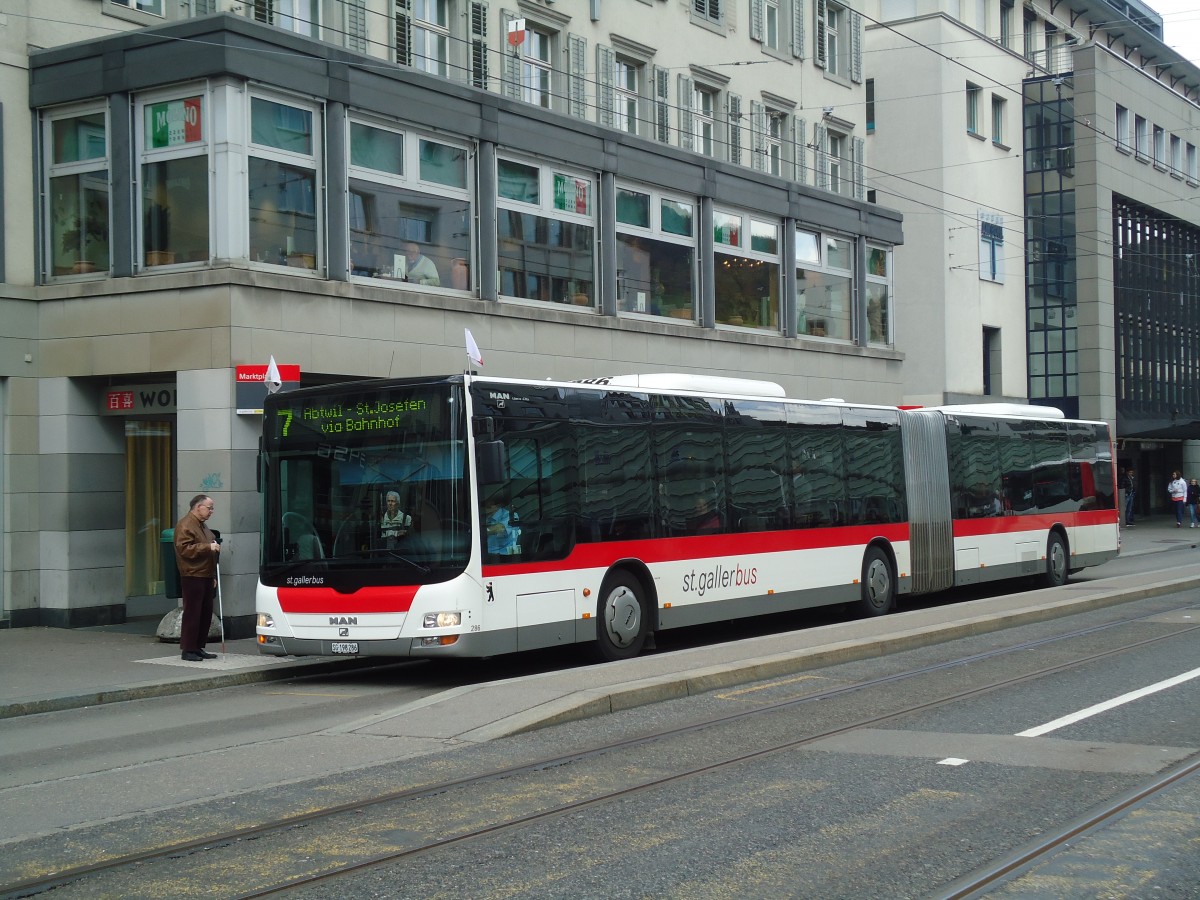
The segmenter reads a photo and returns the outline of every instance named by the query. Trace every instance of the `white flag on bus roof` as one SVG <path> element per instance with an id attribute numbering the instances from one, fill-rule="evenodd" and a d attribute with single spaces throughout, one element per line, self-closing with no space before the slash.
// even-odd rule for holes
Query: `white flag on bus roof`
<path id="1" fill-rule="evenodd" d="M 269 395 L 281 390 L 282 384 L 281 375 L 273 356 L 273 354 L 270 359 L 264 379 L 266 383 Z"/>
<path id="2" fill-rule="evenodd" d="M 470 360 L 481 366 L 483 365 L 483 359 L 479 348 L 469 328 L 465 329 L 465 338 L 467 354 Z"/>

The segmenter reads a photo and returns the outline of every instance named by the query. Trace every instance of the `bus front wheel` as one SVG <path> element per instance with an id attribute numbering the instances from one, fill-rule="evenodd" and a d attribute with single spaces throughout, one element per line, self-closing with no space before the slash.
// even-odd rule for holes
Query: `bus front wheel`
<path id="1" fill-rule="evenodd" d="M 1066 544 L 1062 535 L 1057 532 L 1050 532 L 1047 543 L 1046 569 L 1041 578 L 1043 587 L 1058 587 L 1066 584 L 1069 576 L 1069 558 Z"/>
<path id="2" fill-rule="evenodd" d="M 604 582 L 598 602 L 596 653 L 601 661 L 614 661 L 632 658 L 640 653 L 646 642 L 648 623 L 645 602 L 642 596 L 642 588 L 638 581 L 627 573 L 619 572 L 611 575 Z"/>
<path id="3" fill-rule="evenodd" d="M 867 549 L 863 562 L 861 584 L 861 597 L 857 605 L 857 612 L 864 617 L 880 616 L 889 612 L 894 604 L 896 591 L 894 575 L 889 557 L 882 549 L 876 546 L 872 546 Z"/>

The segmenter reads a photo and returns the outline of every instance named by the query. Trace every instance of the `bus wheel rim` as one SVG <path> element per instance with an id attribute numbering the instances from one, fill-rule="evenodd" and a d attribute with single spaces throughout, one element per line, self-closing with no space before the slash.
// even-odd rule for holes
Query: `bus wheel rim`
<path id="1" fill-rule="evenodd" d="M 1061 580 L 1066 570 L 1066 556 L 1065 551 L 1061 542 L 1056 541 L 1052 543 L 1050 564 L 1052 568 L 1052 572 L 1056 580 Z"/>
<path id="2" fill-rule="evenodd" d="M 613 643 L 620 647 L 626 647 L 633 643 L 640 630 L 641 624 L 641 607 L 635 595 L 627 588 L 623 586 L 614 590 L 607 599 L 605 613 L 605 628 Z"/>
<path id="3" fill-rule="evenodd" d="M 868 567 L 867 580 L 868 597 L 875 606 L 880 606 L 885 602 L 890 592 L 890 581 L 887 564 L 883 560 L 873 559 Z"/>

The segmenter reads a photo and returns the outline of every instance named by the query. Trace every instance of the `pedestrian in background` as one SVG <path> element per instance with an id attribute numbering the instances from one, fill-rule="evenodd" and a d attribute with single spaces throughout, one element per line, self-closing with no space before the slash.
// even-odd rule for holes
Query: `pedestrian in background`
<path id="1" fill-rule="evenodd" d="M 1135 505 L 1134 500 L 1136 493 L 1136 477 L 1135 468 L 1131 466 L 1125 472 L 1123 486 L 1125 493 L 1125 525 L 1131 528 L 1134 524 L 1134 509 Z"/>
<path id="2" fill-rule="evenodd" d="M 191 499 L 188 511 L 175 526 L 174 535 L 175 554 L 180 575 L 183 609 L 180 633 L 181 658 L 186 661 L 199 661 L 216 658 L 216 654 L 206 652 L 204 648 L 210 628 L 216 587 L 217 568 L 220 546 L 214 534 L 206 524 L 214 512 L 214 503 L 208 495 L 200 494 Z"/>
<path id="3" fill-rule="evenodd" d="M 1186 499 L 1187 508 L 1190 518 L 1190 527 L 1193 528 L 1197 527 L 1198 516 L 1197 515 L 1197 508 L 1200 503 L 1200 484 L 1195 478 L 1191 478 L 1188 484 Z"/>
<path id="4" fill-rule="evenodd" d="M 1177 528 L 1182 527 L 1184 511 L 1186 504 L 1188 489 L 1187 483 L 1178 471 L 1174 471 L 1168 486 L 1168 492 L 1175 510 L 1175 515 L 1177 522 Z"/>

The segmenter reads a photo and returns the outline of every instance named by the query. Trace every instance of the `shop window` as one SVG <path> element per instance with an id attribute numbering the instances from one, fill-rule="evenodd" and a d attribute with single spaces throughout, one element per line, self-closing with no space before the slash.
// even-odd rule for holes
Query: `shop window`
<path id="1" fill-rule="evenodd" d="M 779 223 L 755 218 L 745 213 L 715 210 L 714 218 L 716 324 L 778 332 L 781 328 L 780 316 L 781 272 L 779 249 Z"/>
<path id="2" fill-rule="evenodd" d="M 44 243 L 49 275 L 56 277 L 108 272 L 110 268 L 110 192 L 106 110 L 102 108 L 49 113 L 43 120 L 43 143 L 46 150 L 46 197 Z"/>
<path id="3" fill-rule="evenodd" d="M 892 312 L 890 307 L 891 267 L 892 255 L 890 250 L 882 247 L 869 246 L 867 252 L 867 279 L 866 277 L 868 343 L 889 346 L 893 343 Z"/>
<path id="4" fill-rule="evenodd" d="M 617 299 L 619 312 L 669 317 L 690 322 L 695 320 L 695 237 L 693 233 L 693 203 L 666 197 L 647 189 L 618 186 L 616 201 L 617 243 Z"/>
<path id="5" fill-rule="evenodd" d="M 797 229 L 796 235 L 797 269 L 797 334 L 849 341 L 852 337 L 851 320 L 853 283 L 852 242 L 845 238 Z"/>
<path id="6" fill-rule="evenodd" d="M 203 93 L 182 96 L 146 99 L 141 102 L 139 145 L 140 151 L 140 265 L 145 268 L 192 263 L 206 263 L 210 257 L 209 105 Z"/>
<path id="7" fill-rule="evenodd" d="M 251 98 L 251 144 L 248 162 L 249 253 L 251 262 L 313 270 L 317 268 L 321 231 L 318 198 L 317 158 L 314 147 L 314 109 L 256 96 Z"/>
<path id="8" fill-rule="evenodd" d="M 402 130 L 353 120 L 350 125 L 350 178 L 349 213 L 351 272 L 354 277 L 378 279 L 389 285 L 469 290 L 472 240 L 472 209 L 467 164 L 469 149 L 411 130 Z"/>
<path id="9" fill-rule="evenodd" d="M 595 306 L 594 280 L 595 276 L 594 176 L 568 172 L 554 167 L 501 158 L 498 162 L 498 218 L 500 293 L 506 297 L 591 308 Z"/>

